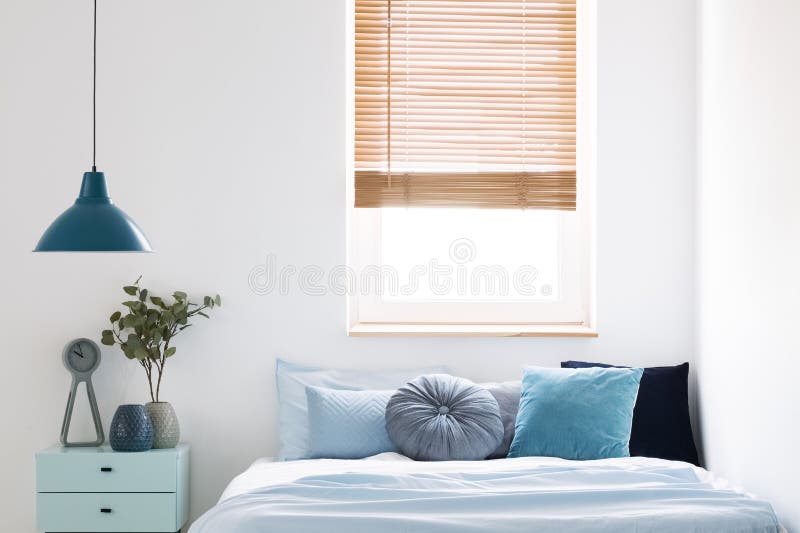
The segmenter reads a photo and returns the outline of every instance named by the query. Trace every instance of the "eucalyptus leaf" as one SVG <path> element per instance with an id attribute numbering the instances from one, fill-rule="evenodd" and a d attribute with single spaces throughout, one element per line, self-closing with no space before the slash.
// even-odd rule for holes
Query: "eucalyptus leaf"
<path id="1" fill-rule="evenodd" d="M 138 290 L 138 286 L 124 286 L 123 289 L 125 293 L 132 296 L 136 294 Z"/>
<path id="2" fill-rule="evenodd" d="M 147 298 L 148 292 L 148 290 L 147 289 L 143 289 L 140 291 L 139 298 L 141 302 L 145 302 Z"/>
<path id="3" fill-rule="evenodd" d="M 176 353 L 176 347 L 169 347 L 164 353 L 165 357 L 170 357 Z"/>
<path id="4" fill-rule="evenodd" d="M 115 311 L 110 317 L 110 322 L 113 323 L 119 320 L 121 316 L 121 312 L 119 311 Z"/>
<path id="5" fill-rule="evenodd" d="M 173 293 L 173 297 L 177 300 L 186 300 L 187 296 L 186 292 L 180 291 L 176 291 Z"/>
<path id="6" fill-rule="evenodd" d="M 128 359 L 133 359 L 135 358 L 133 349 L 128 346 L 126 342 L 121 345 L 121 348 Z"/>
<path id="7" fill-rule="evenodd" d="M 127 345 L 133 349 L 144 346 L 140 338 L 134 333 L 130 333 L 127 338 Z"/>
<path id="8" fill-rule="evenodd" d="M 219 294 L 217 294 L 214 299 L 214 301 L 217 306 L 221 306 L 221 298 Z"/>
<path id="9" fill-rule="evenodd" d="M 102 336 L 101 343 L 108 346 L 113 346 L 115 343 L 115 339 L 111 330 L 105 330 L 102 332 Z"/>

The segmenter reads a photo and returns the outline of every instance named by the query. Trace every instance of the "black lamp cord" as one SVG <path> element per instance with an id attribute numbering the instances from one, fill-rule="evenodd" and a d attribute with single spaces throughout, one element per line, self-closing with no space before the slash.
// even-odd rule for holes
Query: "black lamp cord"
<path id="1" fill-rule="evenodd" d="M 93 109 L 92 114 L 92 130 L 93 139 L 92 172 L 96 172 L 96 88 L 97 66 L 97 0 L 94 0 L 94 11 L 93 34 L 93 77 L 92 100 Z"/>

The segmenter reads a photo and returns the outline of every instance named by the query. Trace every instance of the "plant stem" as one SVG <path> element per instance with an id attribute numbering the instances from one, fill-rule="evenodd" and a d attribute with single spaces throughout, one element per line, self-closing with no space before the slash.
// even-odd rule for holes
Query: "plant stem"
<path id="1" fill-rule="evenodd" d="M 160 387 L 166 360 L 166 353 L 169 348 L 169 344 L 172 336 L 175 332 L 176 326 L 173 326 L 172 330 L 173 332 L 169 339 L 165 343 L 164 349 L 161 353 L 159 372 L 156 389 L 156 401 L 159 401 Z"/>
<path id="2" fill-rule="evenodd" d="M 161 381 L 164 367 L 165 359 L 164 359 L 159 370 L 158 381 L 157 380 L 156 393 L 156 400 L 154 401 L 158 402 L 159 401 L 159 397 Z"/>
<path id="3" fill-rule="evenodd" d="M 147 376 L 150 392 L 151 401 L 154 401 L 152 379 L 152 368 L 143 359 L 140 363 L 145 370 Z"/>
<path id="4" fill-rule="evenodd" d="M 202 311 L 207 308 L 209 307 L 205 305 L 204 305 L 187 313 L 187 316 L 191 317 L 192 316 Z"/>

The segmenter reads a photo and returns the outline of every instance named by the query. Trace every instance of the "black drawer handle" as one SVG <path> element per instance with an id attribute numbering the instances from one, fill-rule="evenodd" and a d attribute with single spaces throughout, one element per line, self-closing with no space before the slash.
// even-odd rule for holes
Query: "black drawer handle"
<path id="1" fill-rule="evenodd" d="M 110 508 L 102 508 L 100 509 L 101 513 L 111 513 L 112 511 L 112 509 Z"/>
<path id="2" fill-rule="evenodd" d="M 112 471 L 112 467 L 101 467 L 101 472 L 110 472 Z"/>

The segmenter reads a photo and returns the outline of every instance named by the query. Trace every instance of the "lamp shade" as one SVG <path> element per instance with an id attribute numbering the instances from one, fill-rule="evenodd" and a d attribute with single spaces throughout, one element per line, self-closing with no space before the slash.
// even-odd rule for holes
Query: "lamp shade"
<path id="1" fill-rule="evenodd" d="M 114 204 L 108 194 L 104 173 L 94 171 L 84 173 L 80 194 L 73 205 L 63 213 L 48 227 L 35 248 L 34 252 L 152 252 L 152 247 L 143 232 L 133 220 Z"/>

